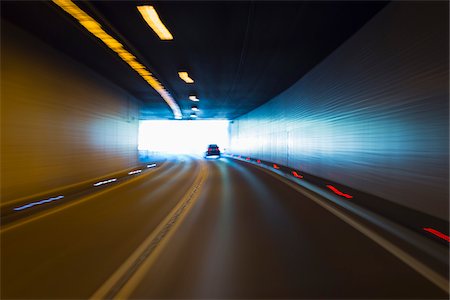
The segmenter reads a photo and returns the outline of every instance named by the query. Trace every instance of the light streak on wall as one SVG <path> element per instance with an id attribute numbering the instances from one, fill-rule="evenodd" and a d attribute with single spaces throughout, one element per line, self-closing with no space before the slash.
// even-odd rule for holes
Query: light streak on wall
<path id="1" fill-rule="evenodd" d="M 264 105 L 233 121 L 231 125 L 231 151 L 240 155 L 254 157 L 296 169 L 300 164 L 303 171 L 372 194 L 444 219 L 448 219 L 448 146 L 449 142 L 448 99 L 448 17 L 446 3 L 433 3 L 429 4 L 393 2 L 387 6 L 357 33 L 294 85 Z"/>
<path id="2" fill-rule="evenodd" d="M 1 97 L 1 164 L 1 202 L 5 203 L 38 194 L 45 194 L 49 191 L 84 181 L 88 181 L 129 168 L 137 163 L 138 157 L 137 146 L 139 103 L 135 98 L 91 69 L 56 50 L 10 23 L 2 27 Z"/>

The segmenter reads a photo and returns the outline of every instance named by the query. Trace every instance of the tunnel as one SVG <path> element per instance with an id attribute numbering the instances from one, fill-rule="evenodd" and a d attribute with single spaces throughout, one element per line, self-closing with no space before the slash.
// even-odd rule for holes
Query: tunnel
<path id="1" fill-rule="evenodd" d="M 449 299 L 449 3 L 445 1 L 52 1 L 1 1 L 1 167 L 0 205 L 1 299 Z"/>

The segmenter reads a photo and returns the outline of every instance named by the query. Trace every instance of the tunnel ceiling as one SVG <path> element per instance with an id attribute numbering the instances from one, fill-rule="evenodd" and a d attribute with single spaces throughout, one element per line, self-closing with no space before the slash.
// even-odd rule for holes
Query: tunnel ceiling
<path id="1" fill-rule="evenodd" d="M 233 1 L 229 2 L 113 1 L 76 2 L 80 7 L 102 24 L 102 27 L 124 44 L 160 80 L 180 106 L 184 117 L 189 117 L 191 105 L 195 104 L 187 98 L 192 93 L 198 95 L 199 117 L 204 119 L 221 118 L 233 119 L 263 104 L 290 86 L 304 75 L 359 29 L 384 6 L 385 2 L 350 1 L 346 2 L 293 2 L 247 2 Z M 113 52 L 79 25 L 75 20 L 51 2 L 2 1 L 2 18 L 22 28 L 47 43 L 86 65 L 126 90 L 143 102 L 142 119 L 161 118 L 173 118 L 172 112 L 161 97 L 136 73 Z M 135 6 L 149 4 L 154 6 L 163 22 L 174 36 L 173 41 L 161 41 L 143 20 Z M 188 85 L 180 79 L 177 72 L 181 70 L 187 70 L 195 82 Z"/>

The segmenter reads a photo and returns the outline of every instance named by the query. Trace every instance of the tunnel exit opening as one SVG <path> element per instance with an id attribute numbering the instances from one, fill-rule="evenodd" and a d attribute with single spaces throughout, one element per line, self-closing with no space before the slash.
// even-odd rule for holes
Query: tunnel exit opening
<path id="1" fill-rule="evenodd" d="M 141 158 L 155 156 L 170 154 L 186 154 L 202 156 L 208 148 L 208 144 L 217 144 L 222 152 L 225 152 L 229 144 L 229 120 L 142 120 L 139 124 L 138 148 Z"/>

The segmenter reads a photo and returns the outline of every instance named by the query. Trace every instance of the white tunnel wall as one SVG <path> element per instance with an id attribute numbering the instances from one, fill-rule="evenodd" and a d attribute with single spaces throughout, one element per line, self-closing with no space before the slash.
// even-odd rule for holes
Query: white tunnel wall
<path id="1" fill-rule="evenodd" d="M 1 194 L 2 203 L 8 201 L 91 179 L 131 167 L 137 164 L 138 102 L 123 90 L 83 65 L 50 47 L 11 24 L 2 22 L 1 103 Z"/>
<path id="2" fill-rule="evenodd" d="M 395 2 L 388 5 L 359 31 L 299 81 L 266 104 L 234 120 L 231 125 L 231 152 L 278 163 L 361 190 L 408 207 L 448 220 L 448 132 L 448 3 Z"/>

